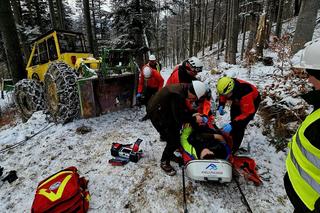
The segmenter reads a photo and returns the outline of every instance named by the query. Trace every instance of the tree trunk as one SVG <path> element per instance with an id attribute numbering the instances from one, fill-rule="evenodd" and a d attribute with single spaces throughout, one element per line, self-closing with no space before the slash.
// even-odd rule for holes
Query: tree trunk
<path id="1" fill-rule="evenodd" d="M 42 33 L 46 33 L 44 32 L 46 31 L 44 26 L 43 25 L 42 16 L 41 18 L 41 13 L 39 5 L 39 1 L 38 0 L 34 0 L 34 4 L 36 12 L 36 14 L 37 24 L 38 24 L 40 28 L 40 32 Z"/>
<path id="2" fill-rule="evenodd" d="M 207 16 L 208 4 L 208 0 L 205 0 L 204 7 L 204 27 L 203 31 L 202 46 L 202 56 L 204 56 L 204 52 L 206 44 L 207 30 L 207 21 L 208 17 Z"/>
<path id="3" fill-rule="evenodd" d="M 215 18 L 216 4 L 216 0 L 214 0 L 213 6 L 212 19 L 211 27 L 210 36 L 209 42 L 210 46 L 210 51 L 211 51 L 213 47 L 214 35 L 214 30 Z"/>
<path id="4" fill-rule="evenodd" d="M 176 36 L 172 36 L 174 37 L 172 38 L 175 44 L 175 51 L 174 49 L 175 53 L 174 64 L 176 64 L 178 60 L 179 62 L 180 48 L 180 37 L 178 35 L 179 31 L 181 30 L 180 27 L 181 26 L 180 21 L 180 16 L 179 18 L 180 10 L 180 5 L 179 7 L 179 11 L 176 17 L 176 31 L 177 31 L 175 35 Z"/>
<path id="5" fill-rule="evenodd" d="M 13 0 L 11 1 L 14 17 L 16 25 L 17 24 L 21 26 L 23 25 L 22 20 L 22 12 L 21 7 L 20 0 Z M 21 41 L 22 46 L 22 50 L 24 55 L 23 60 L 24 58 L 24 68 L 27 63 L 30 55 L 29 47 L 26 42 L 26 37 L 23 33 L 19 32 L 18 31 L 18 36 L 20 41 Z"/>
<path id="6" fill-rule="evenodd" d="M 296 28 L 292 45 L 292 54 L 296 53 L 299 50 L 303 48 L 305 43 L 311 40 L 313 35 L 316 21 L 317 11 L 319 7 L 319 0 L 302 0 L 302 2 L 298 19 Z"/>
<path id="7" fill-rule="evenodd" d="M 156 50 L 158 58 L 160 58 L 160 32 L 159 33 L 160 29 L 160 9 L 161 7 L 160 0 L 157 3 L 156 21 L 156 27 L 155 25 L 156 35 L 155 37 L 156 41 Z"/>
<path id="8" fill-rule="evenodd" d="M 195 55 L 200 51 L 201 47 L 202 34 L 201 33 L 201 21 L 202 13 L 201 15 L 202 11 L 201 8 L 202 4 L 202 0 L 197 0 L 197 11 L 196 15 L 197 13 L 196 24 L 196 38 L 195 51 L 194 55 Z"/>
<path id="9" fill-rule="evenodd" d="M 274 2 L 272 1 L 268 1 L 266 6 L 267 24 L 266 39 L 265 48 L 269 47 L 268 46 L 270 36 L 271 32 L 272 24 L 273 23 L 272 20 L 273 20 L 272 15 L 272 9 L 274 6 Z"/>
<path id="10" fill-rule="evenodd" d="M 298 16 L 299 14 L 300 9 L 301 5 L 301 0 L 294 0 L 294 16 Z"/>
<path id="11" fill-rule="evenodd" d="M 227 0 L 226 3 L 226 27 L 225 38 L 226 42 L 225 55 L 225 60 L 226 62 L 229 61 L 228 56 L 229 56 L 228 51 L 229 53 L 230 37 L 230 33 L 231 17 L 232 13 L 231 15 L 231 1 L 233 0 Z"/>
<path id="12" fill-rule="evenodd" d="M 218 45 L 217 56 L 217 60 L 221 59 L 220 58 L 220 41 L 222 36 L 221 34 L 222 30 L 222 26 L 224 26 L 224 22 L 221 21 L 226 19 L 220 19 L 220 21 L 218 23 L 218 43 L 217 47 Z M 218 5 L 218 13 L 217 17 L 220 17 L 221 15 L 221 0 L 219 0 Z"/>
<path id="13" fill-rule="evenodd" d="M 92 0 L 92 15 L 93 25 L 92 29 L 93 39 L 93 53 L 94 57 L 97 57 L 98 55 L 97 38 L 96 35 L 96 26 L 95 11 L 94 1 Z"/>
<path id="14" fill-rule="evenodd" d="M 279 6 L 277 17 L 276 32 L 277 33 L 275 33 L 278 38 L 282 37 L 281 36 L 282 24 L 282 18 L 283 8 L 284 0 L 279 0 Z"/>
<path id="15" fill-rule="evenodd" d="M 58 29 L 58 25 L 56 20 L 55 11 L 54 7 L 53 0 L 48 0 L 50 15 L 50 17 L 52 29 Z"/>
<path id="16" fill-rule="evenodd" d="M 30 22 L 31 26 L 35 26 L 36 24 L 35 20 L 32 15 L 33 14 L 32 5 L 32 1 L 30 0 L 26 0 L 26 5 L 28 12 L 31 17 L 31 18 Z"/>
<path id="17" fill-rule="evenodd" d="M 182 26 L 181 27 L 181 58 L 183 61 L 186 57 L 186 48 L 187 48 L 185 44 L 186 44 L 185 31 L 186 29 L 184 28 L 185 18 L 185 14 L 184 12 L 185 8 L 185 4 L 184 0 L 182 0 L 182 7 L 181 22 Z"/>
<path id="18" fill-rule="evenodd" d="M 231 0 L 230 9 L 230 23 L 227 25 L 229 25 L 227 43 L 227 48 L 226 54 L 227 56 L 225 61 L 228 63 L 232 64 L 236 64 L 236 60 L 237 46 L 238 41 L 239 23 L 239 15 L 238 17 L 239 9 L 239 0 Z"/>
<path id="19" fill-rule="evenodd" d="M 90 0 L 83 0 L 83 7 L 84 13 L 83 11 L 86 28 L 86 31 L 87 37 L 89 48 L 89 52 L 93 53 L 93 40 L 92 29 L 90 16 L 89 1 Z"/>
<path id="20" fill-rule="evenodd" d="M 266 14 L 262 14 L 259 19 L 259 23 L 257 31 L 255 46 L 256 50 L 256 57 L 260 58 L 263 57 L 263 50 L 265 38 L 266 30 Z"/>
<path id="21" fill-rule="evenodd" d="M 22 24 L 22 13 L 20 0 L 11 0 L 12 7 L 15 20 L 17 24 Z"/>
<path id="22" fill-rule="evenodd" d="M 8 0 L 1 0 L 0 9 L 0 31 L 2 32 L 2 36 L 5 48 L 7 58 L 8 66 L 14 82 L 16 82 L 26 77 L 26 73 L 23 64 L 22 55 L 16 28 L 12 11 L 11 12 L 10 1 Z"/>
<path id="23" fill-rule="evenodd" d="M 190 11 L 190 15 L 189 15 L 190 17 L 189 22 L 190 30 L 189 28 L 190 33 L 189 40 L 189 57 L 192 57 L 193 55 L 194 38 L 194 12 L 195 4 L 195 0 L 190 0 L 189 7 Z"/>
<path id="24" fill-rule="evenodd" d="M 240 59 L 243 60 L 243 56 L 245 47 L 246 31 L 247 20 L 247 16 L 246 14 L 242 16 L 242 34 L 243 32 L 242 40 L 241 51 L 241 55 Z"/>
<path id="25" fill-rule="evenodd" d="M 58 21 L 59 25 L 59 29 L 64 30 L 65 28 L 65 23 L 64 19 L 65 15 L 64 14 L 64 10 L 62 0 L 56 0 L 57 8 L 58 19 L 59 23 Z"/>
<path id="26" fill-rule="evenodd" d="M 255 38 L 257 27 L 257 18 L 255 14 L 252 14 L 250 18 L 251 18 L 249 28 L 250 29 L 248 41 L 246 51 L 247 53 L 252 49 L 254 44 Z"/>

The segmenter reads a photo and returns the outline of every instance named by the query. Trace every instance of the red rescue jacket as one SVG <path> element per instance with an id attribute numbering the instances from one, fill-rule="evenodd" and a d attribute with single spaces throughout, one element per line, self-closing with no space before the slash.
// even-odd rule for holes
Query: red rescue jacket
<path id="1" fill-rule="evenodd" d="M 220 96 L 219 99 L 219 107 L 220 105 L 224 106 L 226 102 L 226 101 L 231 100 L 232 104 L 231 108 L 237 107 L 240 109 L 240 113 L 238 113 L 232 118 L 232 122 L 238 122 L 245 121 L 245 123 L 249 122 L 250 118 L 254 115 L 257 110 L 255 104 L 255 100 L 259 97 L 260 97 L 259 93 L 256 87 L 253 85 L 243 80 L 237 79 L 234 78 L 235 82 L 235 86 L 234 87 L 232 96 L 228 99 L 224 96 Z"/>
<path id="2" fill-rule="evenodd" d="M 214 121 L 214 117 L 211 115 L 212 116 L 208 116 L 211 108 L 211 102 L 205 98 L 203 101 L 202 100 L 198 109 L 198 112 L 208 117 L 209 121 L 208 123 L 210 124 Z M 180 67 L 184 65 L 177 65 L 174 69 L 167 81 L 166 84 L 167 85 L 181 83 L 191 83 L 192 78 L 190 78 L 191 81 L 187 82 L 181 82 L 179 76 L 179 72 L 182 73 L 179 70 Z M 187 101 L 187 106 L 190 108 L 188 109 L 192 109 L 192 107 L 191 103 Z M 195 77 L 193 80 L 197 80 Z"/>
<path id="3" fill-rule="evenodd" d="M 146 82 L 146 87 L 153 88 L 158 88 L 159 91 L 163 86 L 164 82 L 164 81 L 162 77 L 158 71 L 152 68 L 147 64 L 144 66 L 143 66 L 142 70 L 140 73 L 139 78 L 138 93 L 142 93 L 144 88 L 144 83 L 145 79 L 144 77 L 143 70 L 145 67 L 149 67 L 151 70 L 151 76 Z"/>

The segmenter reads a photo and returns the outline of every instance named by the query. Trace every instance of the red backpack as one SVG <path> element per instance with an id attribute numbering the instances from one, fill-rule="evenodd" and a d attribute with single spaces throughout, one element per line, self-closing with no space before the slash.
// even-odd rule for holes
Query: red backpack
<path id="1" fill-rule="evenodd" d="M 60 171 L 53 175 L 40 182 L 37 188 L 31 211 L 32 213 L 47 212 L 53 212 L 57 213 L 64 212 L 75 212 L 80 213 L 87 212 L 89 205 L 90 195 L 87 189 L 87 185 L 88 181 L 83 177 L 80 178 L 76 167 L 70 167 Z"/>

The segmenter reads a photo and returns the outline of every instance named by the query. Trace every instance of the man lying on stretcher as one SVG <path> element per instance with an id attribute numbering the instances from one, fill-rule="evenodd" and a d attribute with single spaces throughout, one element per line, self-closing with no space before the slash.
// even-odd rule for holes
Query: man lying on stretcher
<path id="1" fill-rule="evenodd" d="M 185 124 L 180 137 L 181 149 L 180 151 L 185 165 L 189 160 L 206 159 L 223 159 L 228 160 L 231 153 L 231 149 L 225 141 L 222 135 L 213 129 L 206 128 L 204 129 L 192 129 L 191 124 Z"/>

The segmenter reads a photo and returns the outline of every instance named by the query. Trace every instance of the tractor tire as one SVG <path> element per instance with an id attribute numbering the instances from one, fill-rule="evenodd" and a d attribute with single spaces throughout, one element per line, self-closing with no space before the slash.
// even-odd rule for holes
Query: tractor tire
<path id="1" fill-rule="evenodd" d="M 72 68 L 63 62 L 57 62 L 51 64 L 48 70 L 45 75 L 44 82 L 44 95 L 48 110 L 48 111 L 55 122 L 62 123 L 66 123 L 71 121 L 79 116 L 80 109 L 79 104 L 79 99 L 77 87 L 77 77 L 73 68 Z"/>
<path id="2" fill-rule="evenodd" d="M 45 109 L 44 98 L 43 86 L 40 82 L 35 80 L 24 79 L 16 83 L 14 90 L 14 101 L 17 107 L 23 122 L 26 122 L 32 115 L 35 111 L 37 111 Z"/>

